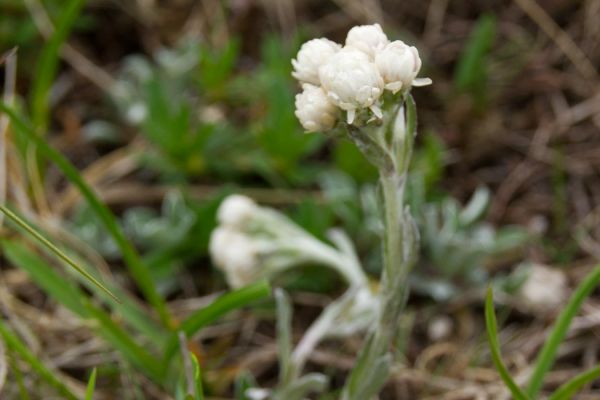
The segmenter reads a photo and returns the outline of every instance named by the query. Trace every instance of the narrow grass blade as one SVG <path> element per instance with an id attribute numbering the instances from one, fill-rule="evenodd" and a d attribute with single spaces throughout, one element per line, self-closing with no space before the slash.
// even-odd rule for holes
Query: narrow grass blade
<path id="1" fill-rule="evenodd" d="M 266 281 L 262 281 L 228 293 L 221 296 L 208 306 L 191 314 L 187 319 L 182 322 L 179 328 L 182 331 L 189 337 L 193 335 L 201 329 L 231 311 L 248 305 L 254 301 L 268 297 L 271 291 L 270 284 Z M 176 352 L 178 344 L 178 340 L 177 333 L 173 333 L 167 345 L 165 353 L 164 367 L 166 368 L 171 358 Z"/>
<path id="2" fill-rule="evenodd" d="M 71 281 L 65 279 L 53 270 L 50 266 L 27 247 L 19 243 L 8 240 L 2 240 L 2 249 L 5 257 L 12 265 L 25 271 L 36 284 L 48 295 L 75 314 L 85 318 L 89 315 L 82 301 L 83 293 L 73 285 Z"/>
<path id="3" fill-rule="evenodd" d="M 191 358 L 193 366 L 193 373 L 195 388 L 195 393 L 194 400 L 204 400 L 204 395 L 202 383 L 201 371 L 198 360 L 194 354 L 191 354 Z"/>
<path id="4" fill-rule="evenodd" d="M 93 327 L 104 340 L 121 354 L 123 358 L 135 365 L 143 372 L 158 382 L 161 381 L 162 376 L 159 372 L 159 361 L 133 339 L 121 326 L 117 325 L 105 311 L 91 304 L 86 295 L 70 281 L 65 279 L 48 266 L 46 262 L 21 244 L 5 240 L 1 244 L 7 258 L 13 265 L 26 271 L 35 283 L 39 286 L 51 297 L 66 307 L 81 318 L 94 320 Z"/>
<path id="5" fill-rule="evenodd" d="M 97 371 L 94 367 L 90 376 L 86 390 L 85 399 L 86 400 L 93 400 L 93 396 L 95 389 Z"/>
<path id="6" fill-rule="evenodd" d="M 592 272 L 585 278 L 577 288 L 560 314 L 552 329 L 539 354 L 534 365 L 534 369 L 527 388 L 527 392 L 530 397 L 536 398 L 542 386 L 545 374 L 549 371 L 553 364 L 559 347 L 566 335 L 571 322 L 579 310 L 584 301 L 600 283 L 600 266 L 596 266 Z"/>
<path id="7" fill-rule="evenodd" d="M 34 126 L 37 128 L 45 129 L 48 117 L 48 101 L 50 88 L 55 77 L 59 63 L 60 50 L 62 45 L 68 37 L 77 18 L 86 0 L 71 0 L 61 7 L 62 12 L 56 24 L 56 28 L 50 39 L 44 46 L 37 64 L 35 73 L 33 75 L 31 107 Z"/>
<path id="8" fill-rule="evenodd" d="M 568 400 L 573 399 L 576 392 L 584 386 L 589 383 L 599 378 L 600 378 L 600 365 L 599 365 L 588 371 L 582 373 L 576 376 L 561 386 L 550 396 L 548 400 Z"/>
<path id="9" fill-rule="evenodd" d="M 14 353 L 18 354 L 24 361 L 28 363 L 33 370 L 45 381 L 50 385 L 55 388 L 56 391 L 67 400 L 79 400 L 71 391 L 51 370 L 28 349 L 27 345 L 20 340 L 15 334 L 13 334 L 0 318 L 0 334 L 7 346 Z"/>
<path id="10" fill-rule="evenodd" d="M 63 261 L 95 285 L 100 288 L 113 298 L 115 301 L 119 302 L 119 299 L 102 284 L 85 270 L 77 264 L 62 251 L 37 231 L 28 223 L 13 212 L 4 206 L 0 204 L 0 212 L 4 213 L 9 218 L 17 225 L 33 237 Z"/>
<path id="11" fill-rule="evenodd" d="M 79 316 L 87 318 L 87 311 L 81 299 L 83 294 L 71 281 L 58 274 L 46 261 L 22 243 L 12 240 L 5 239 L 0 242 L 5 255 L 13 265 L 27 272 L 36 284 L 40 287 L 49 295 L 64 306 Z M 101 289 L 82 278 L 82 282 L 103 299 L 109 303 L 118 315 L 119 314 L 128 325 L 135 329 L 159 348 L 163 348 L 167 332 L 154 322 L 129 294 L 114 284 L 107 283 L 106 286 L 120 298 L 120 303 L 115 301 Z M 92 275 L 96 274 L 100 280 L 98 272 L 81 263 L 81 267 L 86 269 Z"/>
<path id="12" fill-rule="evenodd" d="M 503 362 L 501 356 L 500 347 L 497 335 L 497 323 L 494 309 L 493 298 L 493 293 L 491 287 L 488 290 L 485 307 L 485 312 L 486 326 L 489 344 L 494 364 L 503 381 L 512 394 L 515 400 L 529 400 L 529 398 L 518 386 L 514 381 Z"/>
<path id="13" fill-rule="evenodd" d="M 12 352 L 9 355 L 9 362 L 10 368 L 15 379 L 19 392 L 19 396 L 20 400 L 30 400 L 30 398 L 24 383 L 23 375 L 16 362 L 14 358 Z"/>
<path id="14" fill-rule="evenodd" d="M 98 330 L 107 342 L 140 370 L 156 382 L 163 383 L 163 375 L 161 372 L 160 362 L 125 331 L 118 325 L 114 322 L 110 316 L 100 309 L 89 303 L 86 305 L 90 314 L 98 323 Z"/>
<path id="15" fill-rule="evenodd" d="M 53 148 L 24 123 L 14 110 L 7 106 L 4 102 L 0 102 L 0 110 L 9 116 L 14 126 L 16 132 L 35 144 L 42 154 L 57 165 L 71 183 L 77 187 L 92 209 L 102 222 L 117 244 L 132 277 L 139 287 L 144 296 L 155 309 L 166 327 L 171 327 L 171 319 L 165 302 L 158 292 L 150 274 L 136 250 L 128 240 L 119 226 L 115 217 L 109 209 L 98 197 L 93 190 L 83 179 L 75 167 L 61 154 Z"/>
<path id="16" fill-rule="evenodd" d="M 277 288 L 274 293 L 276 301 L 277 317 L 277 339 L 279 358 L 279 366 L 280 370 L 279 377 L 279 384 L 284 387 L 289 384 L 295 373 L 291 355 L 292 351 L 292 339 L 291 328 L 292 310 L 290 302 L 284 290 Z"/>

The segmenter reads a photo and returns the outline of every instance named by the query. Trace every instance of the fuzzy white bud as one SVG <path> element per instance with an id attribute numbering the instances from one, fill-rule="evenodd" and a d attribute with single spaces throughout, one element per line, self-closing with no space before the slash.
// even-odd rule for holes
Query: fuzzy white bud
<path id="1" fill-rule="evenodd" d="M 371 62 L 366 54 L 351 47 L 347 47 L 337 53 L 324 65 L 319 70 L 319 75 L 322 86 L 333 103 L 342 109 L 348 111 L 348 123 L 353 122 L 356 109 L 371 107 L 375 114 L 381 114 L 375 103 L 383 92 L 384 82 L 375 64 Z"/>
<path id="2" fill-rule="evenodd" d="M 345 44 L 361 51 L 368 55 L 371 60 L 375 59 L 375 55 L 385 47 L 390 42 L 379 24 L 369 25 L 355 26 L 348 32 Z"/>
<path id="3" fill-rule="evenodd" d="M 297 55 L 296 59 L 291 60 L 294 69 L 292 76 L 301 82 L 319 86 L 319 78 L 318 71 L 320 66 L 324 64 L 336 53 L 342 49 L 339 44 L 324 38 L 310 40 L 302 45 Z"/>
<path id="4" fill-rule="evenodd" d="M 296 95 L 295 102 L 296 109 L 295 114 L 306 131 L 310 132 L 325 131 L 332 129 L 336 121 L 337 108 L 328 97 L 322 88 L 308 84 L 304 84 L 302 92 Z"/>
<path id="5" fill-rule="evenodd" d="M 259 265 L 259 258 L 258 246 L 247 236 L 239 232 L 227 227 L 218 227 L 212 232 L 209 244 L 209 251 L 214 264 L 223 271 L 230 286 L 237 288 L 245 286 L 255 281 L 260 273 L 258 269 Z"/>
<path id="6" fill-rule="evenodd" d="M 525 305 L 537 310 L 544 311 L 548 311 L 559 308 L 563 303 L 568 295 L 567 279 L 564 273 L 556 268 L 552 268 L 537 264 L 533 264 L 529 272 L 529 275 L 526 280 L 517 293 L 518 297 Z"/>
<path id="7" fill-rule="evenodd" d="M 403 88 L 407 88 L 411 86 L 419 71 L 422 63 L 417 50 L 415 47 L 406 45 L 403 41 L 397 40 L 390 43 L 381 51 L 375 57 L 375 63 L 385 82 L 385 89 L 389 90 L 395 93 Z"/>
<path id="8" fill-rule="evenodd" d="M 258 206 L 253 200 L 246 196 L 235 194 L 229 196 L 223 200 L 217 212 L 217 219 L 220 224 L 227 226 L 237 227 L 241 226 L 251 218 L 256 213 Z"/>

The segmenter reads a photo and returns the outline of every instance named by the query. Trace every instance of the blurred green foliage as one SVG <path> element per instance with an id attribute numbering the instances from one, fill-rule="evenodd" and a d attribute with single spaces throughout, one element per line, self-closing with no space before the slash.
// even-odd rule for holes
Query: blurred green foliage
<path id="1" fill-rule="evenodd" d="M 455 70 L 454 83 L 458 92 L 467 94 L 471 96 L 477 109 L 484 110 L 488 100 L 488 92 L 487 59 L 496 35 L 496 20 L 494 16 L 489 14 L 484 14 L 479 17 L 470 34 L 469 39 L 462 53 Z"/>

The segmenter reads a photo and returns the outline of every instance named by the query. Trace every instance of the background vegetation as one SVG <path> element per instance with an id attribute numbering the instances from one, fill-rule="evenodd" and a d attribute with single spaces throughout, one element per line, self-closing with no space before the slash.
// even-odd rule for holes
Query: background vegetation
<path id="1" fill-rule="evenodd" d="M 0 58 L 5 91 L 0 124 L 0 195 L 12 212 L 56 246 L 50 248 L 5 217 L 1 237 L 0 302 L 2 346 L 0 350 L 0 397 L 9 399 L 85 398 L 86 386 L 95 386 L 95 398 L 158 399 L 193 397 L 244 399 L 243 389 L 255 383 L 269 387 L 277 381 L 275 305 L 265 282 L 229 294 L 222 275 L 212 267 L 206 251 L 218 204 L 227 193 L 241 192 L 266 205 L 279 208 L 320 239 L 331 226 L 342 227 L 351 236 L 370 275 L 378 276 L 380 266 L 374 194 L 376 173 L 351 143 L 303 133 L 294 115 L 293 98 L 298 89 L 291 78 L 291 59 L 304 39 L 324 36 L 341 42 L 349 26 L 380 21 L 390 37 L 416 44 L 424 61 L 423 76 L 432 77 L 434 85 L 413 92 L 419 109 L 419 138 L 407 194 L 422 235 L 421 262 L 415 269 L 409 306 L 403 325 L 405 355 L 381 399 L 483 399 L 507 396 L 486 343 L 484 304 L 487 284 L 496 288 L 499 335 L 504 361 L 517 381 L 523 381 L 560 307 L 525 303 L 519 295 L 531 265 L 546 264 L 566 277 L 566 291 L 580 283 L 600 256 L 598 223 L 600 147 L 598 81 L 600 9 L 596 1 L 545 1 L 521 0 L 494 2 L 351 0 L 204 1 L 0 0 Z M 590 297 L 580 309 L 544 388 L 547 392 L 598 362 L 596 297 Z M 327 302 L 344 289 L 339 277 L 309 265 L 301 273 L 284 275 L 277 284 L 291 290 L 295 316 L 292 336 L 297 339 Z M 308 367 L 332 376 L 330 398 L 334 398 L 360 346 L 360 336 L 319 347 Z M 117 303 L 103 289 L 73 273 L 68 262 L 84 269 L 121 300 Z M 598 399 L 600 388 L 590 384 L 578 398 Z M 179 338 L 172 328 L 177 327 L 188 336 Z"/>

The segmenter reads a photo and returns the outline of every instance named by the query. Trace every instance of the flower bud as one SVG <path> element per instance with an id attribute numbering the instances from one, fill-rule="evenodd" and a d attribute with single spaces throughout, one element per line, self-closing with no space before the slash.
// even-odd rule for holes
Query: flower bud
<path id="1" fill-rule="evenodd" d="M 310 132 L 321 131 L 326 131 L 332 128 L 336 121 L 336 116 L 337 110 L 335 106 L 325 93 L 322 88 L 308 84 L 304 84 L 302 92 L 296 95 L 295 102 L 296 109 L 295 114 L 306 131 Z"/>
<path id="2" fill-rule="evenodd" d="M 538 311 L 550 311 L 555 310 L 561 306 L 568 297 L 568 290 L 567 279 L 563 271 L 538 264 L 533 264 L 529 272 L 529 276 L 517 292 L 517 298 L 526 306 Z"/>
<path id="3" fill-rule="evenodd" d="M 349 46 L 337 53 L 324 65 L 319 70 L 319 75 L 322 86 L 333 103 L 342 109 L 348 111 L 348 123 L 352 123 L 357 109 L 370 107 L 376 115 L 380 116 L 380 109 L 374 105 L 383 92 L 384 82 L 375 64 L 371 62 L 366 54 Z"/>
<path id="4" fill-rule="evenodd" d="M 419 56 L 418 51 L 415 47 L 406 45 L 403 41 L 397 40 L 390 43 L 380 52 L 375 57 L 375 63 L 385 82 L 385 89 L 389 90 L 395 93 L 403 88 L 407 88 L 411 86 L 421 67 L 421 60 Z"/>
<path id="5" fill-rule="evenodd" d="M 372 61 L 375 57 L 375 55 L 385 47 L 390 42 L 379 24 L 374 24 L 370 25 L 355 26 L 348 32 L 346 40 L 346 46 L 351 46 L 367 54 Z"/>
<path id="6" fill-rule="evenodd" d="M 253 200 L 246 196 L 235 194 L 229 196 L 223 200 L 217 212 L 217 219 L 220 224 L 227 226 L 241 226 L 251 218 L 258 209 L 257 205 Z"/>
<path id="7" fill-rule="evenodd" d="M 260 273 L 259 268 L 259 254 L 258 247 L 250 238 L 243 234 L 227 227 L 218 227 L 212 232 L 209 245 L 209 251 L 214 264 L 223 271 L 230 286 L 236 288 L 245 286 L 255 281 Z"/>
<path id="8" fill-rule="evenodd" d="M 342 48 L 339 44 L 324 38 L 310 40 L 302 45 L 297 55 L 296 59 L 291 60 L 294 68 L 292 76 L 301 82 L 319 86 L 319 78 L 318 73 L 319 67 L 327 62 L 330 58 Z"/>

